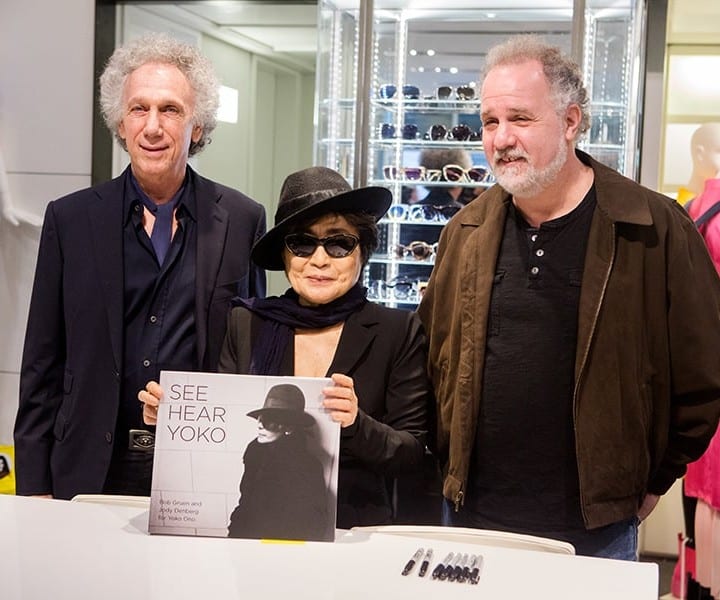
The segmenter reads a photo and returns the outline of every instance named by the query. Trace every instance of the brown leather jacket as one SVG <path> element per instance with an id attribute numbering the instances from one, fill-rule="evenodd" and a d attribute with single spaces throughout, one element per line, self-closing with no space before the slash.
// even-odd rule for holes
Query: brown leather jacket
<path id="1" fill-rule="evenodd" d="M 720 412 L 720 282 L 701 238 L 681 207 L 670 199 L 640 186 L 578 151 L 579 158 L 594 170 L 597 204 L 589 236 L 581 289 L 575 369 L 574 424 L 583 518 L 589 529 L 634 516 L 645 493 L 663 494 L 684 473 L 686 464 L 701 456 L 716 429 Z M 496 185 L 459 212 L 443 230 L 434 270 L 419 310 L 429 339 L 429 368 L 438 403 L 438 450 L 444 465 L 444 496 L 462 507 L 482 394 L 482 381 L 487 317 L 496 261 L 510 196 Z"/>

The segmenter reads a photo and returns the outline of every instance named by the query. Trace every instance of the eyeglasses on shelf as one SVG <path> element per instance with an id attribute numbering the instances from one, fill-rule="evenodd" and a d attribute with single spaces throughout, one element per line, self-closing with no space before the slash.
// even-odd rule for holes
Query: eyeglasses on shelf
<path id="1" fill-rule="evenodd" d="M 475 99 L 475 88 L 471 85 L 462 85 L 455 87 L 443 85 L 437 87 L 432 95 L 424 96 L 419 87 L 414 85 L 403 85 L 401 88 L 402 97 L 406 99 L 417 100 L 421 99 L 426 100 L 434 100 L 469 101 Z M 396 98 L 398 94 L 398 86 L 394 84 L 383 84 L 378 87 L 377 92 L 377 96 L 382 100 L 391 100 Z"/>
<path id="2" fill-rule="evenodd" d="M 436 98 L 441 100 L 454 99 L 467 101 L 475 98 L 475 91 L 473 87 L 468 85 L 463 85 L 454 89 L 450 86 L 439 86 L 436 91 Z M 451 98 L 454 92 L 456 97 Z"/>
<path id="3" fill-rule="evenodd" d="M 419 301 L 418 289 L 419 281 L 410 278 L 406 276 L 398 276 L 387 281 L 378 279 L 369 282 L 367 294 L 368 299 L 373 300 L 396 301 L 414 303 Z"/>
<path id="4" fill-rule="evenodd" d="M 487 167 L 477 165 L 466 169 L 459 165 L 453 164 L 448 164 L 443 167 L 442 171 L 442 175 L 445 180 L 450 182 L 467 183 L 490 183 L 494 182 L 494 177 Z"/>
<path id="5" fill-rule="evenodd" d="M 457 205 L 431 205 L 417 204 L 413 205 L 399 204 L 393 204 L 389 208 L 386 214 L 387 219 L 396 221 L 419 222 L 425 222 L 430 221 L 444 223 L 457 213 L 461 207 Z"/>
<path id="6" fill-rule="evenodd" d="M 383 84 L 378 89 L 378 97 L 385 100 L 395 98 L 397 91 L 397 86 L 393 84 Z M 417 86 L 411 85 L 403 85 L 401 89 L 402 96 L 406 99 L 419 99 L 420 95 L 420 90 Z"/>
<path id="7" fill-rule="evenodd" d="M 396 258 L 404 258 L 409 257 L 419 261 L 426 260 L 436 253 L 438 243 L 430 244 L 424 241 L 417 240 L 411 242 L 407 245 L 399 244 L 394 248 L 394 254 Z"/>
<path id="8" fill-rule="evenodd" d="M 418 139 L 419 133 L 417 125 L 409 123 L 406 123 L 400 129 L 400 135 L 402 139 L 411 140 Z M 382 123 L 380 126 L 380 137 L 383 139 L 395 139 L 397 136 L 397 126 L 391 123 Z"/>

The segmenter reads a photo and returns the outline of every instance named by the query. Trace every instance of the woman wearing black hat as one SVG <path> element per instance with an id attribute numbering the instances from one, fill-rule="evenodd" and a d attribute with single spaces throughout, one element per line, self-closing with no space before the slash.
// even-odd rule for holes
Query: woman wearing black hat
<path id="1" fill-rule="evenodd" d="M 240 499 L 230 518 L 227 536 L 254 539 L 268 538 L 333 541 L 335 532 L 328 530 L 327 493 L 321 462 L 309 451 L 305 431 L 315 423 L 315 417 L 304 411 L 305 399 L 300 388 L 292 384 L 277 384 L 268 391 L 262 408 L 248 412 L 248 416 L 256 418 L 258 423 L 257 437 L 246 448 L 243 459 L 244 469 L 240 485 Z"/>
<path id="2" fill-rule="evenodd" d="M 258 265 L 269 270 L 284 270 L 292 287 L 283 296 L 240 301 L 231 312 L 219 367 L 220 372 L 267 375 L 330 376 L 334 384 L 325 390 L 324 405 L 341 427 L 337 523 L 339 529 L 392 522 L 393 513 L 388 486 L 393 477 L 420 471 L 433 398 L 426 372 L 425 338 L 416 313 L 386 307 L 368 302 L 359 276 L 378 242 L 377 222 L 391 204 L 391 193 L 383 187 L 352 188 L 339 173 L 324 167 L 313 167 L 288 175 L 283 185 L 273 228 L 255 243 L 251 256 Z M 145 422 L 154 423 L 159 386 L 152 383 L 138 396 L 144 403 Z"/>

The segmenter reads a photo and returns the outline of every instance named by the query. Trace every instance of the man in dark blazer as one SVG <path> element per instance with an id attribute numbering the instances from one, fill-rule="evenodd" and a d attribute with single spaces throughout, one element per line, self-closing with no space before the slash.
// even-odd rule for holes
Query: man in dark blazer
<path id="1" fill-rule="evenodd" d="M 29 314 L 20 378 L 20 401 L 15 427 L 17 493 L 68 499 L 79 493 L 150 494 L 154 429 L 143 424 L 137 394 L 147 381 L 158 378 L 160 370 L 216 370 L 231 297 L 265 295 L 265 273 L 250 262 L 252 244 L 265 232 L 265 209 L 243 194 L 201 177 L 186 164 L 189 157 L 203 148 L 216 124 L 219 88 L 210 63 L 193 47 L 154 33 L 115 50 L 101 78 L 101 105 L 106 122 L 130 157 L 130 166 L 116 179 L 51 202 L 46 211 Z"/>

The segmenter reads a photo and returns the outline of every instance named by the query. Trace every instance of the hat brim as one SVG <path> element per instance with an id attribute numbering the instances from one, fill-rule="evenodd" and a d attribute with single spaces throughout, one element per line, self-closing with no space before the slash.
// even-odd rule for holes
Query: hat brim
<path id="1" fill-rule="evenodd" d="M 251 253 L 252 260 L 259 266 L 267 270 L 276 271 L 282 271 L 286 268 L 283 261 L 284 237 L 289 227 L 296 221 L 332 213 L 366 213 L 374 216 L 377 221 L 386 213 L 392 202 L 392 194 L 388 189 L 381 187 L 366 187 L 352 190 L 316 203 L 308 207 L 295 212 L 278 223 L 254 244 Z"/>
<path id="2" fill-rule="evenodd" d="M 261 415 L 267 416 L 271 420 L 277 423 L 293 425 L 299 425 L 305 427 L 309 427 L 315 423 L 314 417 L 307 412 L 289 409 L 277 408 L 260 408 L 247 413 L 246 415 L 257 419 Z"/>

